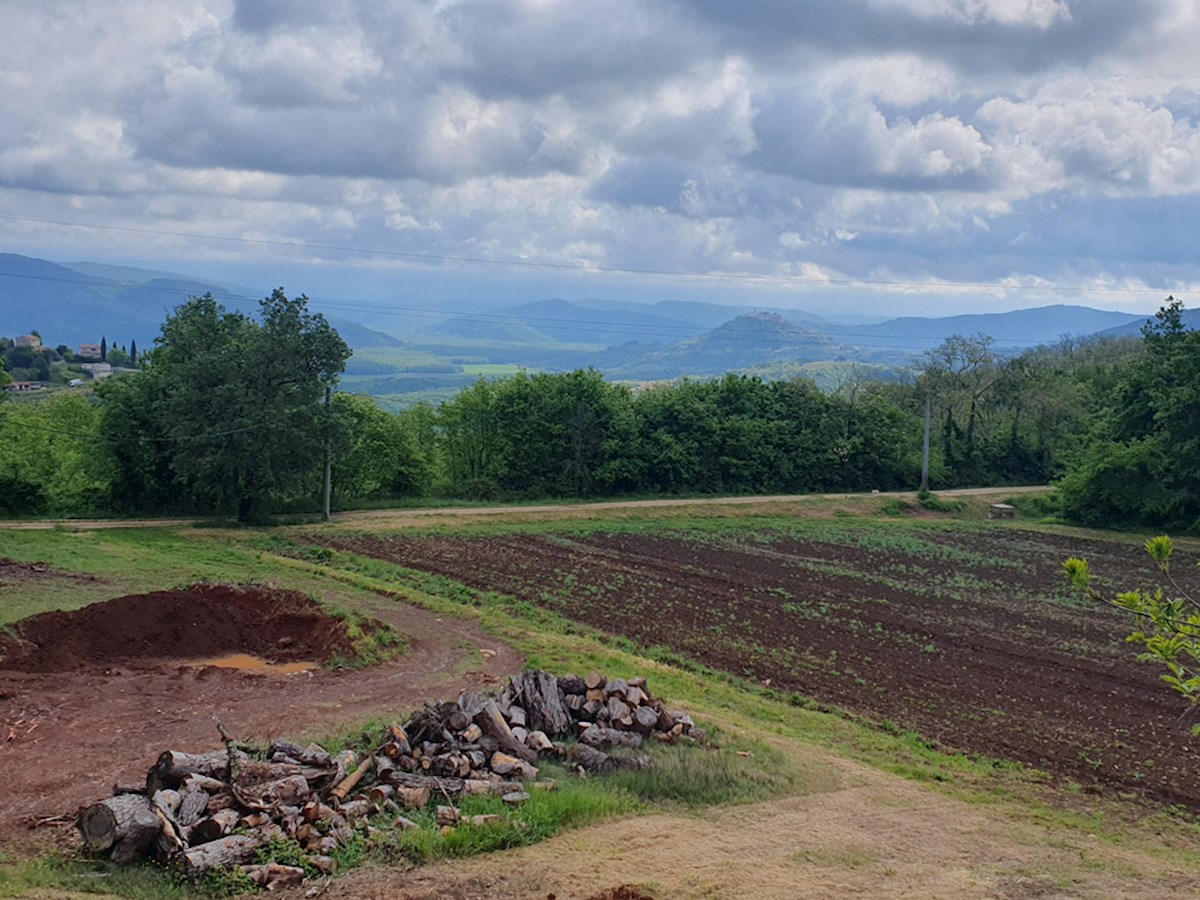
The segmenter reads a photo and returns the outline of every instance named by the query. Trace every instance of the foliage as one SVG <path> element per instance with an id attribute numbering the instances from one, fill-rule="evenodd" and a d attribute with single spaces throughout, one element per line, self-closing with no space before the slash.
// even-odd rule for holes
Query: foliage
<path id="1" fill-rule="evenodd" d="M 1200 331 L 1184 329 L 1182 319 L 1183 303 L 1171 298 L 1144 330 L 1144 351 L 1126 360 L 1103 395 L 1104 401 L 1091 434 L 1091 443 L 1060 483 L 1063 510 L 1069 518 L 1091 526 L 1136 525 L 1192 530 L 1200 523 Z"/>
<path id="2" fill-rule="evenodd" d="M 319 403 L 324 387 L 332 386 L 351 351 L 321 315 L 308 313 L 306 296 L 290 299 L 279 288 L 260 305 L 260 321 L 224 309 L 209 295 L 189 300 L 168 316 L 154 350 L 143 356 L 143 372 L 101 392 L 106 401 L 104 431 L 112 446 L 118 473 L 114 498 L 136 506 L 146 501 L 158 503 L 178 494 L 194 508 L 211 511 L 234 509 L 241 522 L 255 521 L 272 502 L 308 487 L 331 435 L 329 419 Z"/>
<path id="3" fill-rule="evenodd" d="M 1106 602 L 1137 616 L 1138 627 L 1126 640 L 1143 646 L 1139 659 L 1160 664 L 1168 670 L 1162 679 L 1186 699 L 1193 709 L 1200 704 L 1200 603 L 1182 590 L 1171 574 L 1170 562 L 1174 547 L 1170 537 L 1158 536 L 1146 541 L 1145 548 L 1170 586 L 1170 594 L 1161 586 L 1152 591 L 1137 589 L 1121 593 Z M 1075 588 L 1090 599 L 1102 599 L 1094 587 L 1090 567 L 1086 559 L 1070 558 L 1063 563 L 1068 579 Z M 1193 727 L 1193 734 L 1200 734 L 1200 723 Z"/>

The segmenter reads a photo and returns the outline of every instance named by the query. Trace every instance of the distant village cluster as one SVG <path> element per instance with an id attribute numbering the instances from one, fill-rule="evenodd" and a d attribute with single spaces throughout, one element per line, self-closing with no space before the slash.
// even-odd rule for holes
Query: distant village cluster
<path id="1" fill-rule="evenodd" d="M 139 365 L 136 340 L 127 345 L 109 345 L 105 336 L 97 343 L 82 343 L 74 350 L 65 344 L 50 347 L 36 330 L 13 338 L 0 337 L 0 379 L 6 392 L 11 394 L 36 392 L 57 388 L 80 388 L 90 381 L 99 381 L 116 374 L 136 371 Z"/>

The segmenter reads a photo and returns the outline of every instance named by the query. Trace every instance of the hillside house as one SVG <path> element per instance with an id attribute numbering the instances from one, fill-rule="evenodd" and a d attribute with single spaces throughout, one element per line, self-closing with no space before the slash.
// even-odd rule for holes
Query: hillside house
<path id="1" fill-rule="evenodd" d="M 4 389 L 11 393 L 36 391 L 44 389 L 47 386 L 40 382 L 26 381 L 11 381 Z"/>
<path id="2" fill-rule="evenodd" d="M 101 356 L 101 348 L 99 343 L 82 343 L 79 348 L 79 356 L 83 358 L 92 358 L 99 360 Z"/>
<path id="3" fill-rule="evenodd" d="M 20 348 L 26 348 L 34 350 L 39 350 L 42 346 L 41 338 L 37 335 L 31 334 L 19 336 L 15 338 L 14 343 L 15 347 Z"/>

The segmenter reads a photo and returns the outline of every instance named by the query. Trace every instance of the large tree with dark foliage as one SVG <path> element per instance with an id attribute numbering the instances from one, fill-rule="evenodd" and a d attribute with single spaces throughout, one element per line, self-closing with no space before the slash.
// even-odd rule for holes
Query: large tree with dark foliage
<path id="1" fill-rule="evenodd" d="M 1065 513 L 1072 519 L 1090 525 L 1142 525 L 1192 531 L 1200 522 L 1200 331 L 1184 329 L 1181 302 L 1169 297 L 1167 303 L 1144 329 L 1144 351 L 1125 364 L 1111 389 L 1087 450 L 1063 480 L 1059 488 Z"/>
<path id="2" fill-rule="evenodd" d="M 168 317 L 152 351 L 143 355 L 143 373 L 104 385 L 105 431 L 118 463 L 117 499 L 133 507 L 176 505 L 181 500 L 198 510 L 234 510 L 241 522 L 253 521 L 268 511 L 271 502 L 316 490 L 314 476 L 330 435 L 329 418 L 321 403 L 325 386 L 333 386 L 351 350 L 321 315 L 308 312 L 306 296 L 289 299 L 281 288 L 261 302 L 258 319 L 225 310 L 209 295 L 188 300 Z"/>

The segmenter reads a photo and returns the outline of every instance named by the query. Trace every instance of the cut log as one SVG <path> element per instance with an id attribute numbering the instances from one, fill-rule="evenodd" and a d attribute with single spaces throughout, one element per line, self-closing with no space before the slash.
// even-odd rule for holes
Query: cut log
<path id="1" fill-rule="evenodd" d="M 651 707 L 645 706 L 640 706 L 634 710 L 633 719 L 633 726 L 634 730 L 642 734 L 647 735 L 654 731 L 659 719 L 658 715 Z"/>
<path id="2" fill-rule="evenodd" d="M 526 711 L 523 707 L 516 705 L 510 705 L 507 718 L 511 726 L 516 727 L 523 727 L 527 725 L 527 716 Z"/>
<path id="3" fill-rule="evenodd" d="M 410 787 L 402 786 L 395 788 L 395 801 L 402 808 L 411 810 L 416 809 L 422 809 L 429 804 L 432 792 L 429 785 Z"/>
<path id="4" fill-rule="evenodd" d="M 528 780 L 537 779 L 538 769 L 522 760 L 498 751 L 490 759 L 490 767 L 493 772 L 500 775 L 518 775 L 522 778 Z"/>
<path id="5" fill-rule="evenodd" d="M 639 748 L 642 743 L 642 737 L 635 732 L 618 730 L 601 726 L 592 726 L 584 731 L 580 736 L 580 743 L 599 749 L 606 749 L 616 747 L 624 747 Z"/>
<path id="6" fill-rule="evenodd" d="M 367 798 L 370 803 L 377 807 L 382 807 L 386 801 L 390 800 L 395 794 L 396 789 L 391 784 L 380 784 L 374 786 L 369 789 Z"/>
<path id="7" fill-rule="evenodd" d="M 329 753 L 317 744 L 310 744 L 304 747 L 294 742 L 280 739 L 272 742 L 268 749 L 268 757 L 272 758 L 277 754 L 281 754 L 302 765 L 320 768 L 329 768 L 332 764 L 332 758 Z"/>
<path id="8" fill-rule="evenodd" d="M 628 686 L 624 698 L 626 703 L 632 707 L 637 707 L 648 701 L 647 695 L 639 688 L 632 686 Z"/>
<path id="9" fill-rule="evenodd" d="M 368 756 L 348 775 L 344 778 L 331 790 L 330 795 L 342 801 L 353 790 L 370 769 L 374 761 L 373 757 Z"/>
<path id="10" fill-rule="evenodd" d="M 631 714 L 630 707 L 615 695 L 609 697 L 607 704 L 608 716 L 610 722 L 615 723 L 624 719 L 630 718 Z"/>
<path id="11" fill-rule="evenodd" d="M 482 736 L 483 732 L 479 725 L 472 723 L 463 730 L 461 736 L 463 741 L 469 744 L 476 743 Z"/>
<path id="12" fill-rule="evenodd" d="M 563 691 L 564 695 L 569 696 L 575 695 L 580 696 L 586 693 L 588 688 L 585 679 L 579 677 L 573 674 L 557 678 L 559 688 Z"/>
<path id="13" fill-rule="evenodd" d="M 248 876 L 254 884 L 269 891 L 273 891 L 285 888 L 299 886 L 304 882 L 305 873 L 303 868 L 278 864 L 264 864 L 260 865 L 240 865 L 240 871 Z"/>
<path id="14" fill-rule="evenodd" d="M 444 827 L 457 825 L 461 819 L 461 813 L 456 807 L 443 805 L 437 807 L 435 818 L 436 825 Z"/>
<path id="15" fill-rule="evenodd" d="M 526 745 L 539 754 L 545 752 L 551 751 L 554 746 L 552 742 L 545 732 L 539 730 L 530 732 L 526 739 Z"/>
<path id="16" fill-rule="evenodd" d="M 606 686 L 607 682 L 606 676 L 602 673 L 594 671 L 586 676 L 584 680 L 586 688 L 589 692 L 598 689 L 602 689 Z"/>
<path id="17" fill-rule="evenodd" d="M 604 709 L 604 705 L 602 700 L 595 700 L 588 698 L 585 702 L 580 711 L 580 718 L 587 721 L 595 721 L 602 709 Z"/>
<path id="18" fill-rule="evenodd" d="M 523 672 L 512 684 L 516 696 L 527 713 L 527 726 L 532 730 L 540 730 L 549 735 L 558 735 L 565 734 L 570 730 L 571 716 L 563 702 L 563 695 L 558 680 L 553 674 L 541 670 Z"/>
<path id="19" fill-rule="evenodd" d="M 567 754 L 568 760 L 577 765 L 587 772 L 594 774 L 607 774 L 615 769 L 615 765 L 609 755 L 585 744 L 577 744 L 569 749 Z"/>
<path id="20" fill-rule="evenodd" d="M 187 850 L 180 857 L 176 863 L 177 869 L 189 878 L 198 879 L 208 872 L 220 869 L 229 869 L 248 863 L 254 856 L 262 843 L 262 838 L 257 834 L 239 834 L 224 837 Z"/>
<path id="21" fill-rule="evenodd" d="M 536 754 L 513 736 L 508 724 L 504 719 L 495 701 L 489 699 L 484 703 L 483 707 L 475 717 L 475 722 L 480 726 L 484 733 L 497 741 L 499 748 L 509 754 L 531 763 L 536 759 Z"/>
<path id="22" fill-rule="evenodd" d="M 519 806 L 524 804 L 530 799 L 530 795 L 526 792 L 522 791 L 515 791 L 502 795 L 502 802 L 509 806 Z"/>
<path id="23" fill-rule="evenodd" d="M 638 688 L 645 692 L 649 697 L 649 693 L 647 689 L 647 679 L 643 676 L 635 676 L 627 679 L 627 683 L 630 688 Z"/>
<path id="24" fill-rule="evenodd" d="M 151 802 L 146 796 L 138 794 L 123 794 L 90 806 L 81 811 L 76 823 L 87 849 L 93 852 L 111 851 L 111 858 L 117 863 L 128 863 L 144 858 L 164 825 L 156 813 Z"/>
<path id="25" fill-rule="evenodd" d="M 146 794 L 150 796 L 162 789 L 177 789 L 185 777 L 193 773 L 227 781 L 229 776 L 229 756 L 225 750 L 199 755 L 169 750 L 161 754 L 155 764 L 148 772 L 146 783 Z"/>
<path id="26" fill-rule="evenodd" d="M 570 713 L 578 713 L 583 707 L 586 700 L 584 693 L 576 694 L 567 693 L 564 697 L 564 705 Z"/>
<path id="27" fill-rule="evenodd" d="M 628 690 L 628 686 L 624 679 L 611 679 L 606 686 L 605 690 L 609 697 L 615 696 L 623 700 Z"/>
<path id="28" fill-rule="evenodd" d="M 607 696 L 603 689 L 589 689 L 585 695 L 585 704 L 589 704 L 594 703 L 598 705 L 604 704 L 607 700 Z"/>
<path id="29" fill-rule="evenodd" d="M 400 753 L 406 754 L 412 751 L 408 734 L 404 728 L 396 723 L 392 723 L 388 729 L 391 741 L 399 746 Z"/>
<path id="30" fill-rule="evenodd" d="M 311 793 L 308 781 L 303 775 L 297 774 L 261 785 L 255 788 L 253 793 L 260 803 L 265 806 L 294 805 L 302 804 Z"/>
<path id="31" fill-rule="evenodd" d="M 444 793 L 454 797 L 463 793 L 464 779 L 410 774 L 394 771 L 388 775 L 388 782 L 399 788 L 404 787 L 428 787 L 431 792 Z"/>
<path id="32" fill-rule="evenodd" d="M 195 824 L 188 832 L 188 842 L 190 846 L 196 846 L 220 839 L 230 834 L 239 823 L 240 817 L 236 810 L 227 809 L 219 811 Z"/>
<path id="33" fill-rule="evenodd" d="M 112 789 L 112 795 L 117 796 L 123 794 L 145 794 L 145 784 L 138 785 L 115 783 Z"/>

